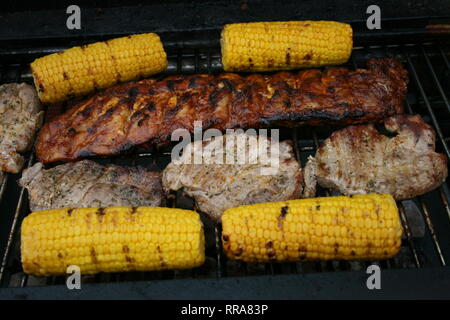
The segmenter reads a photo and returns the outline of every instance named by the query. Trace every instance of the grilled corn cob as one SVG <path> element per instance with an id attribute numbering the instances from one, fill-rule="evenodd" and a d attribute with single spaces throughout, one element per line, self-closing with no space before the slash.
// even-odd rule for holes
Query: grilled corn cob
<path id="1" fill-rule="evenodd" d="M 190 268 L 200 265 L 204 262 L 204 238 L 203 227 L 198 214 L 192 211 L 178 209 L 149 207 L 110 207 L 106 208 L 58 209 L 35 212 L 25 218 L 21 228 L 21 252 L 23 269 L 26 273 L 40 276 L 65 274 L 67 266 L 72 265 L 79 266 L 82 274 L 92 274 L 100 272 L 115 272 Z"/>
<path id="2" fill-rule="evenodd" d="M 337 259 L 349 260 L 354 259 L 377 259 L 390 258 L 398 252 L 401 244 L 402 227 L 399 219 L 398 210 L 392 196 L 385 194 L 371 194 L 348 197 L 343 196 L 335 197 L 305 199 L 243 206 L 226 210 L 222 218 L 223 233 L 222 238 L 224 251 L 229 258 L 249 262 L 322 260 Z"/>
<path id="3" fill-rule="evenodd" d="M 103 42 L 99 42 L 79 47 L 74 47 L 67 50 L 36 59 L 31 65 L 31 69 L 40 100 L 45 103 L 52 103 L 64 100 L 74 96 L 86 94 L 94 90 L 108 87 L 118 82 L 128 81 L 163 71 L 167 66 L 167 60 L 165 51 L 158 35 L 153 33 L 148 33 L 113 39 Z"/>
<path id="4" fill-rule="evenodd" d="M 331 21 L 291 21 L 289 22 L 263 22 L 230 24 L 223 27 L 221 38 L 222 62 L 225 71 L 261 71 L 284 70 L 308 67 L 315 67 L 327 65 L 335 65 L 344 63 L 349 59 L 352 48 L 352 28 L 348 24 Z"/>

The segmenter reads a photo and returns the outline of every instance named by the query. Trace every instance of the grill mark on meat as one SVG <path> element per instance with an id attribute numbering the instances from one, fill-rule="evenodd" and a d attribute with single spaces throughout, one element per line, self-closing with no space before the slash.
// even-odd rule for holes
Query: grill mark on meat
<path id="1" fill-rule="evenodd" d="M 208 101 L 210 104 L 213 110 L 217 108 L 217 104 L 220 97 L 220 91 L 218 90 L 213 90 L 209 96 Z"/>
<path id="2" fill-rule="evenodd" d="M 182 78 L 181 80 L 168 80 L 166 84 L 168 89 L 170 92 L 174 92 L 175 90 L 175 85 L 178 84 L 182 83 L 183 82 Z"/>
<path id="3" fill-rule="evenodd" d="M 76 135 L 77 131 L 73 128 L 72 127 L 67 130 L 67 135 L 72 137 Z"/>
<path id="4" fill-rule="evenodd" d="M 144 114 L 142 118 L 138 121 L 137 125 L 139 126 L 137 127 L 141 127 L 144 123 L 145 121 L 149 116 L 147 114 Z"/>
<path id="5" fill-rule="evenodd" d="M 291 101 L 289 100 L 284 100 L 283 103 L 284 104 L 286 108 L 291 108 Z"/>
<path id="6" fill-rule="evenodd" d="M 155 134 L 145 138 L 150 142 L 164 142 L 174 129 L 174 116 L 179 110 L 181 103 L 189 114 L 191 108 L 202 121 L 208 120 L 212 127 L 222 130 L 229 128 L 243 128 L 273 125 L 293 126 L 301 124 L 319 125 L 324 123 L 331 124 L 350 124 L 378 120 L 403 111 L 402 101 L 405 93 L 407 80 L 406 72 L 398 61 L 387 59 L 368 63 L 369 69 L 352 72 L 342 69 L 334 74 L 329 70 L 325 72 L 306 70 L 294 75 L 286 72 L 261 77 L 253 75 L 246 76 L 228 75 L 180 76 L 176 79 L 170 78 L 156 82 L 145 80 L 135 83 L 122 84 L 98 94 L 95 100 L 91 99 L 73 106 L 81 110 L 91 105 L 96 112 L 104 108 L 110 100 L 117 96 L 117 92 L 126 92 L 134 87 L 139 87 L 135 94 L 128 95 L 127 101 L 138 99 L 142 104 L 155 105 L 164 99 L 178 97 L 177 105 L 171 109 L 162 109 L 157 121 L 153 121 L 153 117 L 134 115 L 122 116 L 127 112 L 125 101 L 119 101 L 116 109 L 101 119 L 96 119 L 91 116 L 76 120 L 75 113 L 67 113 L 53 119 L 50 123 L 45 125 L 36 143 L 36 151 L 39 159 L 45 163 L 61 160 L 74 160 L 80 157 L 83 149 L 89 149 L 91 153 L 105 155 L 105 145 L 98 145 L 96 139 L 90 139 L 90 135 L 95 134 L 95 130 L 87 130 L 88 127 L 102 126 L 114 122 L 111 132 L 121 131 L 126 133 L 125 137 L 116 143 L 126 145 L 141 140 L 137 137 L 129 136 L 131 117 L 140 126 L 144 125 L 144 120 Z M 62 130 L 70 124 L 76 130 L 81 125 L 87 129 L 77 130 L 76 141 L 91 141 L 86 145 L 74 146 L 72 142 L 74 137 L 64 137 Z M 210 112 L 219 106 L 222 97 L 226 103 L 223 112 Z M 111 146 L 111 154 L 126 149 L 122 146 Z M 389 65 L 387 76 L 381 70 L 380 65 Z M 365 81 L 352 75 L 366 73 L 367 77 Z M 191 127 L 195 117 L 187 118 L 186 127 Z M 269 104 L 266 97 L 271 96 L 269 90 L 274 90 Z M 379 89 L 384 86 L 389 88 L 389 92 Z M 195 90 L 195 97 L 187 95 Z M 142 134 L 142 131 L 133 131 L 133 134 Z M 330 81 L 328 74 L 333 74 L 333 80 Z M 336 96 L 344 91 L 346 96 Z M 290 85 L 295 80 L 295 89 Z M 223 78 L 232 76 L 232 80 Z M 224 84 L 220 89 L 217 84 Z M 49 129 L 50 124 L 52 128 L 51 135 Z M 129 113 L 137 113 L 130 109 Z M 278 97 L 284 97 L 278 102 Z M 364 86 L 358 85 L 362 81 Z"/>
<path id="7" fill-rule="evenodd" d="M 81 113 L 82 117 L 87 118 L 89 118 L 91 116 L 92 112 L 94 109 L 94 105 L 86 105 L 86 107 L 82 109 L 80 113 Z"/>
<path id="8" fill-rule="evenodd" d="M 98 117 L 100 118 L 97 118 L 101 121 L 106 120 L 111 117 L 112 117 L 112 116 L 118 105 L 116 105 L 108 109 L 105 113 Z"/>
<path id="9" fill-rule="evenodd" d="M 200 87 L 200 85 L 198 85 L 197 80 L 201 78 L 202 77 L 197 76 L 193 76 L 189 79 L 188 84 L 188 88 L 191 89 L 195 89 Z"/>
<path id="10" fill-rule="evenodd" d="M 189 92 L 185 92 L 185 94 L 184 92 L 178 100 L 177 98 L 177 105 L 180 105 L 182 107 L 190 98 L 191 100 L 192 95 L 193 94 Z"/>
<path id="11" fill-rule="evenodd" d="M 231 93 L 235 93 L 236 91 L 234 84 L 229 80 L 227 79 L 223 79 L 221 80 L 227 90 Z"/>
<path id="12" fill-rule="evenodd" d="M 122 97 L 120 101 L 114 106 L 110 108 L 106 114 L 98 118 L 101 120 L 105 119 L 104 116 L 108 117 L 111 116 L 107 113 L 111 110 L 113 112 L 115 108 L 121 104 L 125 104 L 129 110 L 133 110 L 133 107 L 135 103 L 139 90 L 138 86 L 134 86 L 128 89 L 126 96 Z"/>
<path id="13" fill-rule="evenodd" d="M 176 115 L 181 108 L 182 106 L 179 104 L 177 104 L 174 108 L 167 110 L 166 115 L 169 119 L 170 118 Z"/>

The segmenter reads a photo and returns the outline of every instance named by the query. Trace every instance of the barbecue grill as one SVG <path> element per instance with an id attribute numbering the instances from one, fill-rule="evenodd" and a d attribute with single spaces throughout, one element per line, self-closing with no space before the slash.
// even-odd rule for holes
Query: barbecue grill
<path id="1" fill-rule="evenodd" d="M 180 1 L 145 6 L 115 7 L 121 3 L 115 1 L 110 7 L 99 9 L 92 4 L 81 5 L 83 17 L 82 30 L 70 31 L 65 28 L 65 8 L 50 9 L 37 12 L 0 12 L 0 84 L 11 82 L 33 82 L 28 64 L 37 57 L 73 46 L 133 33 L 158 31 L 168 54 L 169 66 L 164 74 L 209 73 L 221 72 L 219 36 L 221 27 L 225 22 L 324 19 L 350 22 L 355 32 L 354 49 L 347 67 L 352 68 L 364 67 L 368 58 L 391 56 L 399 58 L 408 70 L 410 80 L 405 108 L 406 112 L 419 114 L 436 129 L 437 151 L 450 156 L 450 7 L 446 1 L 437 1 L 433 4 L 418 6 L 405 1 L 386 1 L 380 5 L 382 12 L 382 30 L 367 30 L 365 23 L 367 3 L 349 4 L 326 1 L 287 1 L 284 5 L 269 1 L 225 1 L 207 2 L 197 5 Z M 102 274 L 82 277 L 82 290 L 67 290 L 65 277 L 36 278 L 23 273 L 20 261 L 20 227 L 22 219 L 29 213 L 28 193 L 16 183 L 22 174 L 8 174 L 0 189 L 0 298 L 189 298 L 257 299 L 262 298 L 387 298 L 400 297 L 419 298 L 450 297 L 450 191 L 446 182 L 436 190 L 414 199 L 398 202 L 404 231 L 401 252 L 390 260 L 353 262 L 345 261 L 249 264 L 227 260 L 220 247 L 221 227 L 202 215 L 206 238 L 206 260 L 203 266 L 188 270 Z M 313 155 L 317 146 L 337 128 L 322 128 L 299 127 L 294 129 L 282 128 L 280 139 L 293 139 L 297 157 L 304 165 L 308 155 Z M 156 170 L 164 168 L 170 160 L 170 148 L 158 149 L 139 148 L 130 153 L 112 158 L 96 158 L 98 162 L 125 165 L 142 165 Z M 374 263 L 381 268 L 382 290 L 368 290 L 366 286 L 366 268 Z M 168 207 L 192 208 L 193 202 L 178 192 L 167 197 Z M 46 115 L 47 120 L 64 111 L 67 105 L 63 103 L 47 107 Z M 28 152 L 25 167 L 31 167 L 36 161 L 33 152 Z M 318 196 L 331 195 L 329 190 L 319 189 Z M 14 11 L 19 9 L 10 4 L 7 10 Z"/>

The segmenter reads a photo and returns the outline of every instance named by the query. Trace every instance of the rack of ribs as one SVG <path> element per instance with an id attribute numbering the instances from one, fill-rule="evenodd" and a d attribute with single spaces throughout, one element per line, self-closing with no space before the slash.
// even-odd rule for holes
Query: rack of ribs
<path id="1" fill-rule="evenodd" d="M 345 68 L 329 68 L 322 71 L 316 69 L 306 70 L 295 73 L 282 72 L 270 75 L 257 74 L 245 75 L 226 73 L 218 75 L 186 75 L 172 76 L 159 81 L 151 79 L 119 85 L 108 89 L 74 105 L 70 110 L 45 124 L 41 131 L 36 144 L 36 153 L 41 162 L 72 161 L 83 157 L 114 155 L 142 144 L 159 144 L 169 141 L 174 130 L 182 128 L 193 132 L 195 121 L 201 121 L 203 129 L 214 128 L 221 130 L 240 128 L 256 128 L 273 126 L 324 125 L 338 125 L 380 121 L 387 117 L 402 113 L 408 79 L 406 71 L 397 59 L 369 59 L 366 69 L 349 70 Z"/>

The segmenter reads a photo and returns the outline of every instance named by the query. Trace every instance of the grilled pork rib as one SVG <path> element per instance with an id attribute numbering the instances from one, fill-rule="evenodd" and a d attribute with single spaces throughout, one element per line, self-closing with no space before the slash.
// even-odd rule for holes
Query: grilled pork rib
<path id="1" fill-rule="evenodd" d="M 448 173 L 446 156 L 435 152 L 435 134 L 432 128 L 418 115 L 414 116 L 398 115 L 385 120 L 384 125 L 387 131 L 396 136 L 389 137 L 379 132 L 373 124 L 353 126 L 334 132 L 319 148 L 314 158 L 310 158 L 304 170 L 305 180 L 305 196 L 314 197 L 316 180 L 320 186 L 338 191 L 345 195 L 372 193 L 389 193 L 399 200 L 412 198 L 430 191 L 436 188 L 446 180 Z"/>
<path id="2" fill-rule="evenodd" d="M 67 112 L 47 123 L 40 132 L 36 147 L 37 156 L 42 162 L 69 161 L 92 155 L 113 155 L 137 145 L 145 143 L 157 144 L 170 140 L 171 133 L 177 128 L 194 129 L 194 121 L 201 120 L 203 129 L 214 128 L 221 130 L 229 128 L 256 128 L 271 125 L 294 126 L 298 125 L 343 124 L 379 121 L 386 117 L 403 112 L 403 101 L 406 91 L 407 75 L 400 62 L 394 59 L 369 60 L 367 68 L 353 71 L 343 68 L 331 68 L 324 71 L 308 70 L 297 73 L 282 72 L 272 75 L 257 74 L 242 76 L 236 74 L 172 76 L 160 81 L 146 80 L 112 87 L 74 106 Z"/>
<path id="3" fill-rule="evenodd" d="M 63 208 L 103 207 L 110 206 L 161 206 L 162 198 L 161 172 L 150 171 L 142 167 L 125 167 L 114 165 L 103 166 L 90 160 L 85 160 L 77 162 L 60 165 L 45 171 L 41 162 L 23 171 L 19 184 L 28 189 L 31 211 Z"/>

